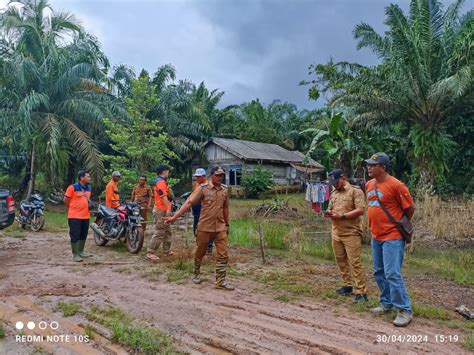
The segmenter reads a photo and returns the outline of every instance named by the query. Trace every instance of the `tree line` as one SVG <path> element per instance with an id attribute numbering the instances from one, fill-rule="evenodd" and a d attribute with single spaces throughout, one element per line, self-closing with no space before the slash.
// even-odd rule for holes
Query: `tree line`
<path id="1" fill-rule="evenodd" d="M 142 174 L 152 177 L 158 163 L 167 163 L 173 167 L 173 177 L 182 182 L 190 180 L 190 162 L 202 154 L 202 144 L 213 136 L 277 143 L 288 149 L 304 152 L 330 169 L 340 165 L 352 175 L 362 175 L 362 160 L 376 151 L 385 151 L 393 157 L 395 174 L 407 181 L 430 191 L 473 194 L 472 173 L 473 99 L 473 12 L 461 13 L 462 1 L 456 1 L 444 10 L 438 1 L 430 0 L 412 0 L 408 16 L 395 4 L 386 9 L 387 32 L 382 37 L 367 24 L 360 24 L 353 30 L 358 48 L 369 47 L 378 57 L 381 63 L 370 68 L 356 63 L 332 62 L 310 66 L 310 75 L 315 79 L 301 83 L 309 85 L 309 99 L 324 101 L 320 109 L 300 110 L 294 104 L 277 101 L 265 104 L 256 99 L 249 102 L 223 107 L 220 103 L 225 92 L 179 78 L 172 64 L 158 65 L 154 74 L 143 70 L 138 73 L 128 65 L 112 66 L 101 47 L 99 40 L 85 30 L 72 13 L 54 11 L 46 0 L 24 0 L 21 6 L 9 6 L 0 19 L 0 186 L 18 190 L 19 197 L 37 189 L 47 192 L 63 189 L 65 185 L 73 181 L 78 170 L 84 168 L 90 171 L 95 185 L 101 186 L 112 170 L 121 170 L 129 186 Z"/>

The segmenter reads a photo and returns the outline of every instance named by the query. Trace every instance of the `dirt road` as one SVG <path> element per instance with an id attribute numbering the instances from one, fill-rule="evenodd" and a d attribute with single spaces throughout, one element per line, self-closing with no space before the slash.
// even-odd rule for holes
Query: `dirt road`
<path id="1" fill-rule="evenodd" d="M 417 319 L 406 329 L 395 328 L 386 320 L 376 318 L 364 313 L 354 313 L 341 306 L 334 307 L 311 299 L 287 303 L 274 300 L 272 296 L 255 290 L 263 285 L 243 278 L 229 278 L 238 288 L 233 293 L 213 289 L 212 277 L 201 285 L 194 285 L 187 280 L 180 284 L 160 279 L 153 281 L 142 277 L 143 270 L 149 267 L 142 254 L 133 255 L 115 250 L 109 246 L 102 248 L 94 246 L 92 239 L 88 240 L 87 249 L 97 256 L 82 263 L 72 263 L 66 233 L 52 234 L 45 232 L 38 234 L 28 234 L 26 238 L 0 237 L 0 315 L 8 324 L 7 338 L 0 342 L 0 354 L 9 350 L 12 354 L 29 353 L 34 346 L 15 342 L 14 335 L 19 332 L 12 327 L 18 319 L 56 320 L 60 326 L 59 331 L 83 335 L 83 321 L 77 317 L 64 318 L 59 312 L 53 312 L 55 304 L 60 300 L 81 303 L 85 308 L 94 305 L 114 305 L 158 328 L 177 339 L 181 350 L 192 353 L 239 353 L 244 354 L 261 353 L 284 354 L 307 353 L 353 354 L 360 353 L 466 353 L 460 343 L 436 343 L 435 335 L 458 334 L 454 329 L 441 329 L 425 320 Z M 59 345 L 51 344 L 42 347 L 48 351 L 58 353 L 126 353 L 127 350 L 112 343 L 105 337 L 99 337 L 88 343 Z M 418 336 L 422 339 L 427 336 L 427 342 L 409 342 L 409 338 L 398 338 L 386 343 L 377 341 L 377 336 Z"/>

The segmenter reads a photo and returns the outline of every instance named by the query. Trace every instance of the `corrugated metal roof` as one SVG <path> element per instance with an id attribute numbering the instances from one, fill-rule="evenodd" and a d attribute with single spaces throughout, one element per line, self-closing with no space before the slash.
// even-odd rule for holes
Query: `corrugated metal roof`
<path id="1" fill-rule="evenodd" d="M 290 151 L 278 145 L 234 139 L 228 139 L 224 138 L 212 137 L 207 144 L 213 143 L 232 154 L 243 160 L 263 161 L 267 161 L 287 163 L 302 163 L 304 159 L 304 154 L 298 151 Z M 310 158 L 308 165 L 323 168 L 323 166 Z"/>

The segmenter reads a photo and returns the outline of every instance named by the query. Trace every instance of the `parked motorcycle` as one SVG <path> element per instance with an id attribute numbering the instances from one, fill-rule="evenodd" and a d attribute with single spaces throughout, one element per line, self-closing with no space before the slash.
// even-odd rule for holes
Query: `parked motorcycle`
<path id="1" fill-rule="evenodd" d="M 144 242 L 144 232 L 141 224 L 140 207 L 137 203 L 124 203 L 116 209 L 108 208 L 104 204 L 99 204 L 95 222 L 91 224 L 91 229 L 93 230 L 95 243 L 99 246 L 105 246 L 111 240 L 124 240 L 128 251 L 132 253 L 138 253 L 142 247 Z"/>
<path id="2" fill-rule="evenodd" d="M 44 209 L 45 205 L 43 197 L 39 194 L 35 192 L 28 201 L 25 200 L 20 203 L 20 212 L 16 219 L 20 227 L 24 229 L 26 226 L 30 226 L 31 230 L 35 232 L 40 231 L 43 227 L 45 223 Z"/>
<path id="3" fill-rule="evenodd" d="M 191 194 L 191 192 L 187 192 L 183 194 L 176 199 L 174 199 L 171 201 L 172 205 L 172 212 L 175 212 L 179 210 L 187 199 Z"/>

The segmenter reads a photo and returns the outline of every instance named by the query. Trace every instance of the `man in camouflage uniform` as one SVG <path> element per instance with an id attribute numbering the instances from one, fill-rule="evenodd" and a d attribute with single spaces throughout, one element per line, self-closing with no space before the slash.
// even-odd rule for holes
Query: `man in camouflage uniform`
<path id="1" fill-rule="evenodd" d="M 150 241 L 147 249 L 146 258 L 152 262 L 157 262 L 160 258 L 155 254 L 162 244 L 163 247 L 163 256 L 171 256 L 176 254 L 171 249 L 172 237 L 171 226 L 164 223 L 164 217 L 171 215 L 172 204 L 168 197 L 169 195 L 169 187 L 167 182 L 169 175 L 169 167 L 165 165 L 160 165 L 157 169 L 157 177 L 154 189 L 154 198 L 155 202 L 153 210 L 153 214 L 155 225 L 155 231 Z"/>
<path id="2" fill-rule="evenodd" d="M 225 280 L 228 261 L 228 243 L 227 239 L 229 230 L 229 196 L 227 186 L 221 183 L 225 177 L 225 171 L 220 167 L 214 167 L 210 170 L 211 182 L 206 184 L 202 184 L 188 199 L 176 214 L 172 217 L 164 217 L 165 223 L 172 223 L 189 210 L 193 205 L 201 203 L 202 207 L 197 228 L 197 247 L 195 253 L 195 262 L 193 282 L 197 284 L 202 282 L 200 275 L 200 268 L 202 260 L 205 255 L 210 240 L 214 240 L 217 251 L 216 278 L 215 288 L 231 291 L 235 289 Z"/>
<path id="3" fill-rule="evenodd" d="M 147 177 L 143 175 L 140 176 L 138 184 L 135 185 L 132 191 L 131 201 L 137 203 L 140 207 L 140 215 L 143 221 L 142 226 L 144 232 L 146 229 L 148 213 L 148 210 L 152 208 L 152 202 L 153 192 L 151 187 L 147 183 Z"/>
<path id="4" fill-rule="evenodd" d="M 336 262 L 339 268 L 344 286 L 335 291 L 341 295 L 351 295 L 353 292 L 353 285 L 355 289 L 355 296 L 352 302 L 367 302 L 367 294 L 365 270 L 360 260 L 362 235 L 362 223 L 361 216 L 363 216 L 365 209 L 365 197 L 362 189 L 358 186 L 350 185 L 346 180 L 342 169 L 336 169 L 329 173 L 330 182 L 335 189 L 331 194 L 328 211 L 324 212 L 324 216 L 331 219 L 332 225 L 332 244 Z"/>

